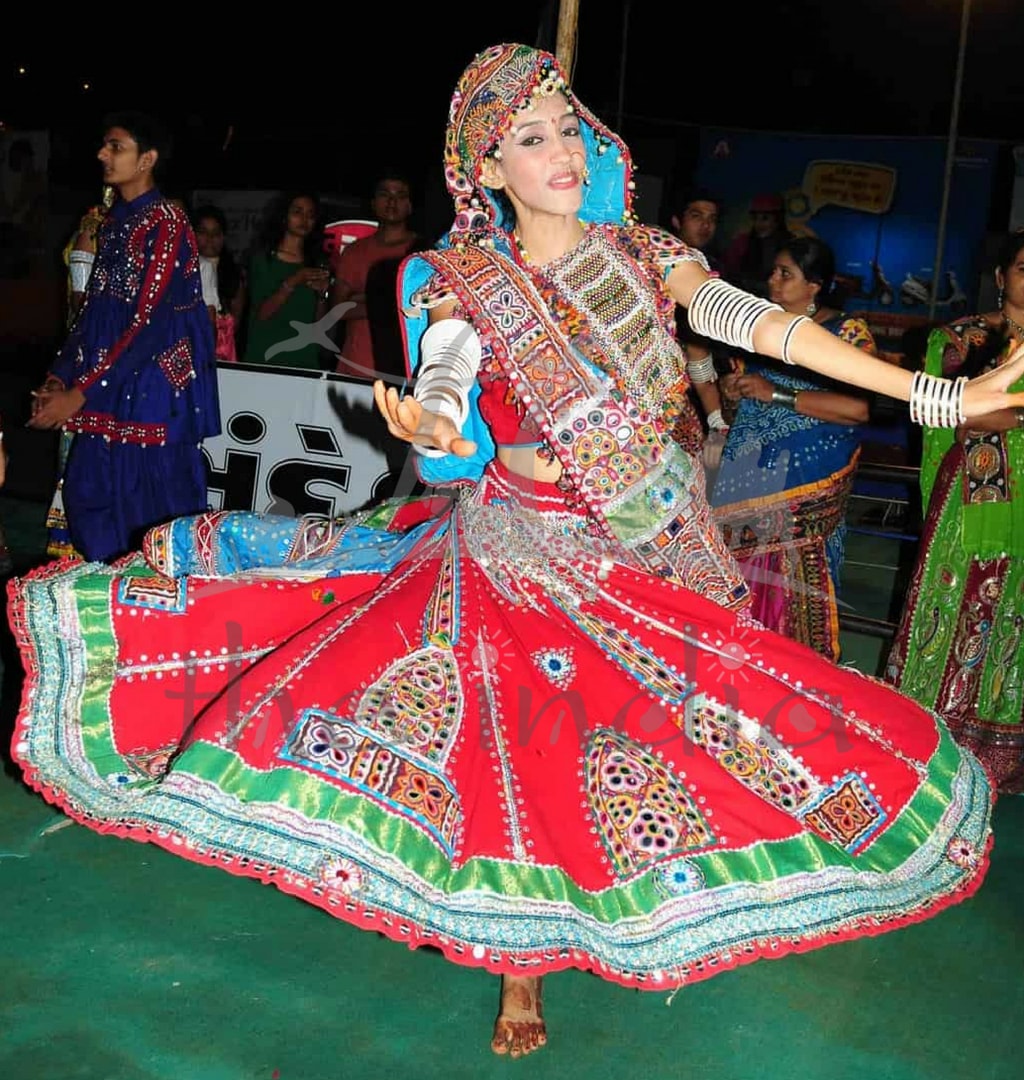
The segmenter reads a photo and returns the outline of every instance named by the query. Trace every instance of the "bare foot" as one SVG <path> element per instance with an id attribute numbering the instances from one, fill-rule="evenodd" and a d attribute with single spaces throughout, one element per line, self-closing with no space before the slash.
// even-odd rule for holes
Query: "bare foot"
<path id="1" fill-rule="evenodd" d="M 501 1008 L 495 1024 L 491 1047 L 495 1053 L 517 1058 L 533 1052 L 546 1044 L 546 1027 L 543 1020 L 541 997 L 541 977 L 519 977 L 504 975 L 502 979 Z"/>

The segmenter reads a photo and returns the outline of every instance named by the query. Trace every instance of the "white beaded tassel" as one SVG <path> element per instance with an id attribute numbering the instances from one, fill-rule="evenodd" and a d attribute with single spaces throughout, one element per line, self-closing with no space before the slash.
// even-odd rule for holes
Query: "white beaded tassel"
<path id="1" fill-rule="evenodd" d="M 953 428 L 965 422 L 966 418 L 963 409 L 963 400 L 967 379 L 963 375 L 954 380 L 932 376 L 919 370 L 914 373 L 911 385 L 909 404 L 910 419 L 914 422 L 928 427 Z"/>

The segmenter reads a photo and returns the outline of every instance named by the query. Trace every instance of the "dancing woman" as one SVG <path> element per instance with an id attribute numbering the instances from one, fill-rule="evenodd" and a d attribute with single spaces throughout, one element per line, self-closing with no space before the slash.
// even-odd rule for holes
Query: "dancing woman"
<path id="1" fill-rule="evenodd" d="M 444 247 L 410 257 L 401 278 L 409 355 L 418 362 L 415 398 L 374 387 L 393 434 L 416 444 L 423 479 L 447 489 L 336 521 L 214 512 L 153 530 L 134 563 L 38 571 L 13 586 L 13 622 L 29 675 L 13 748 L 29 782 L 83 823 L 273 884 L 347 921 L 504 977 L 493 1050 L 519 1057 L 545 1042 L 539 979 L 573 966 L 631 987 L 664 991 L 746 962 L 894 928 L 936 912 L 977 888 L 987 863 L 991 794 L 983 772 L 928 711 L 742 616 L 748 588 L 711 522 L 698 462 L 672 438 L 683 360 L 671 329 L 675 302 L 686 303 L 699 332 L 831 370 L 856 356 L 865 385 L 908 399 L 910 376 L 868 361 L 829 333 L 708 277 L 700 256 L 667 234 L 633 224 L 628 149 L 573 97 L 552 55 L 507 44 L 480 53 L 461 78 L 452 101 L 445 173 L 457 210 Z M 971 384 L 928 381 L 913 404 L 944 420 L 1017 403 L 1003 388 L 1024 366 L 1023 358 Z"/>

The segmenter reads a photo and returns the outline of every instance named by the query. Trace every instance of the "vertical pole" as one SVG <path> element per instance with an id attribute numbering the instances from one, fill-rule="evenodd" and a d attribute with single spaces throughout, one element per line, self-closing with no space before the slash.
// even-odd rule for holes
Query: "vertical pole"
<path id="1" fill-rule="evenodd" d="M 946 155 L 943 188 L 939 220 L 936 251 L 934 260 L 932 284 L 929 305 L 929 322 L 934 322 L 945 244 L 947 219 L 952 176 L 955 157 L 966 44 L 971 0 L 962 0 L 962 12 L 957 65 L 956 70 L 949 132 Z"/>
<path id="2" fill-rule="evenodd" d="M 555 53 L 567 79 L 571 82 L 576 40 L 578 13 L 578 0 L 560 0 Z"/>
<path id="3" fill-rule="evenodd" d="M 627 51 L 626 53 L 629 18 L 630 0 L 624 0 L 622 31 L 622 41 L 620 53 L 620 62 L 617 113 L 615 131 L 621 133 L 624 121 L 624 104 L 626 67 Z"/>

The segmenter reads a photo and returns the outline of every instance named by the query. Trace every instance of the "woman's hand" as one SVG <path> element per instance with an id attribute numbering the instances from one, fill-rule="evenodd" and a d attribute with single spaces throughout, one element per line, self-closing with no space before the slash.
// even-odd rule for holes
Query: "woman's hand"
<path id="1" fill-rule="evenodd" d="M 306 270 L 307 275 L 304 284 L 318 294 L 323 294 L 327 292 L 330 284 L 330 272 L 325 268 L 312 267 Z"/>
<path id="2" fill-rule="evenodd" d="M 326 269 L 319 267 L 303 267 L 288 277 L 286 281 L 289 292 L 298 287 L 304 285 L 312 289 L 316 292 L 323 292 L 327 287 L 329 280 L 329 273 Z"/>
<path id="3" fill-rule="evenodd" d="M 1024 391 L 1009 393 L 1008 388 L 1024 376 L 1024 345 L 1020 345 L 1010 356 L 1006 362 L 970 380 L 964 388 L 963 406 L 964 414 L 969 418 L 983 416 L 1001 409 L 1024 407 Z"/>
<path id="4" fill-rule="evenodd" d="M 446 453 L 469 458 L 476 450 L 476 445 L 473 441 L 463 438 L 451 418 L 426 410 L 412 395 L 400 398 L 397 390 L 393 387 L 386 388 L 382 379 L 374 382 L 374 399 L 379 410 L 386 420 L 389 432 L 395 437 L 407 442 L 440 450 Z"/>
<path id="5" fill-rule="evenodd" d="M 766 404 L 772 404 L 772 394 L 774 387 L 771 381 L 759 374 L 746 373 L 736 376 L 733 386 L 734 393 L 740 398 L 750 398 Z"/>

